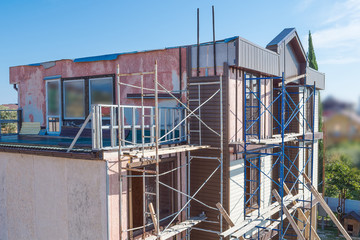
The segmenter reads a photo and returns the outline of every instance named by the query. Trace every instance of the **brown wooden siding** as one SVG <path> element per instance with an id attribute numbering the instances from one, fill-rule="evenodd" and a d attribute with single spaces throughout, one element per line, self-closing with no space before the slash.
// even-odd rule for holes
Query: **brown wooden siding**
<path id="1" fill-rule="evenodd" d="M 191 161 L 190 180 L 190 194 L 193 195 L 215 169 L 219 166 L 219 162 L 214 159 L 195 158 Z M 228 175 L 229 171 L 228 156 L 229 152 L 224 149 L 228 149 L 227 138 L 228 140 L 227 117 L 227 88 L 228 84 L 227 80 L 227 76 L 223 76 L 223 121 L 224 143 L 223 172 L 223 205 L 227 210 L 229 201 L 228 197 L 229 193 L 228 188 Z M 213 207 L 220 201 L 220 167 L 213 176 L 209 180 L 196 196 L 197 199 Z M 220 132 L 220 96 L 218 93 L 214 98 L 204 105 L 201 109 L 201 119 L 215 131 Z M 196 216 L 205 211 L 208 221 L 219 221 L 219 212 L 208 208 L 192 200 L 191 205 L 191 216 Z M 215 134 L 202 125 L 201 144 L 210 146 L 216 148 L 220 148 L 220 138 Z M 201 85 L 200 95 L 201 103 L 205 101 L 214 93 L 219 89 L 219 85 Z M 191 230 L 191 239 L 219 239 L 217 234 L 196 230 Z M 191 152 L 191 156 L 220 157 L 221 150 L 216 149 L 209 149 Z M 215 76 L 209 77 L 193 77 L 188 79 L 188 83 L 207 82 L 219 81 L 219 77 Z M 214 231 L 220 231 L 219 224 L 207 223 L 200 223 L 197 227 Z M 189 99 L 194 99 L 198 98 L 198 89 L 194 86 L 188 86 L 188 95 Z M 194 116 L 190 120 L 190 130 L 198 130 L 199 121 Z M 193 131 L 190 136 L 190 144 L 199 144 L 199 134 Z M 198 102 L 189 101 L 189 107 L 193 110 L 198 106 Z M 223 223 L 223 230 L 227 226 Z"/>

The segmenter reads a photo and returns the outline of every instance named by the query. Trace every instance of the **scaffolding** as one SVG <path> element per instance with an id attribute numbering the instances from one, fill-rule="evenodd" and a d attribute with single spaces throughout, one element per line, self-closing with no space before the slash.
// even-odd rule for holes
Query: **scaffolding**
<path id="1" fill-rule="evenodd" d="M 316 239 L 317 235 L 312 228 L 312 217 L 309 221 L 303 213 L 308 211 L 311 217 L 315 202 L 311 191 L 308 199 L 305 193 L 308 188 L 302 176 L 309 165 L 313 166 L 315 134 L 315 113 L 305 115 L 315 108 L 315 98 L 316 86 L 303 84 L 299 81 L 295 83 L 295 80 L 285 80 L 284 74 L 280 77 L 258 77 L 248 76 L 244 73 L 243 91 L 244 95 L 244 138 L 243 145 L 244 171 L 244 215 L 245 221 L 240 224 L 242 226 L 235 226 L 222 233 L 223 237 L 229 236 L 239 238 L 252 238 L 262 239 L 266 233 L 269 238 L 277 234 L 281 240 L 290 237 L 305 239 L 302 235 L 307 234 L 306 239 Z M 260 197 L 261 175 L 272 181 L 274 201 L 267 209 L 260 208 Z M 264 138 L 261 133 L 261 123 L 265 113 L 272 118 L 273 126 L 272 138 Z M 269 80 L 273 82 L 271 103 L 266 105 L 261 97 L 265 95 L 261 91 L 262 82 Z M 265 156 L 272 156 L 273 160 L 271 169 L 265 173 L 261 166 Z M 303 165 L 299 169 L 300 152 L 310 151 Z M 301 128 L 296 133 L 289 127 L 295 124 Z M 289 230 L 290 224 L 297 235 L 290 234 Z M 294 100 L 292 95 L 301 96 L 298 101 Z M 311 166 L 310 180 L 312 183 L 313 169 Z M 255 172 L 257 176 L 248 176 L 251 172 Z M 279 175 L 275 177 L 274 170 L 278 170 Z M 257 204 L 248 204 L 256 199 Z M 294 226 L 294 218 L 299 223 Z M 303 227 L 299 231 L 298 224 Z M 286 208 L 292 204 L 292 209 Z M 289 223 L 284 223 L 286 218 Z"/>
<path id="2" fill-rule="evenodd" d="M 219 147 L 220 156 L 211 160 L 217 160 L 219 164 L 198 189 L 190 195 L 190 180 L 191 162 L 198 157 L 190 153 L 197 150 L 211 148 L 212 146 L 202 144 L 201 138 L 203 129 L 207 129 L 215 133 L 223 143 L 222 106 L 222 77 L 217 81 L 192 83 L 188 84 L 199 89 L 199 96 L 195 99 L 191 99 L 187 96 L 187 102 L 197 103 L 197 107 L 191 108 L 180 99 L 185 92 L 180 92 L 180 98 L 176 97 L 173 91 L 166 89 L 158 80 L 157 62 L 155 63 L 154 70 L 149 72 L 129 73 L 120 73 L 119 65 L 117 72 L 117 93 L 118 105 L 94 105 L 92 111 L 93 117 L 93 149 L 118 150 L 119 189 L 119 231 L 120 239 L 124 239 L 123 234 L 131 236 L 134 231 L 141 231 L 142 239 L 167 239 L 180 234 L 184 238 L 188 239 L 191 229 L 202 222 L 206 222 L 207 216 L 203 213 L 197 216 L 190 216 L 190 202 L 194 201 L 210 209 L 218 211 L 215 207 L 210 206 L 195 197 L 217 171 L 220 171 L 220 186 L 221 202 L 222 204 L 223 158 L 223 145 Z M 123 180 L 132 178 L 142 178 L 142 186 L 143 204 L 142 209 L 143 215 L 142 226 L 123 229 L 122 217 L 124 209 L 122 201 Z M 180 208 L 165 217 L 160 218 L 160 185 L 182 196 L 186 199 Z M 219 96 L 220 104 L 219 120 L 221 124 L 220 131 L 216 131 L 206 124 L 201 118 L 201 110 L 204 105 L 213 100 L 215 96 Z M 121 96 L 121 85 L 140 90 L 140 106 L 128 106 L 120 104 Z M 168 156 L 180 153 L 188 153 L 184 163 L 180 160 L 180 164 L 165 172 L 160 172 L 161 156 Z M 160 178 L 172 173 L 182 174 L 186 171 L 186 192 L 162 182 Z M 166 94 L 176 101 L 178 107 L 159 107 L 159 92 Z M 215 85 L 219 87 L 213 92 L 211 96 L 204 101 L 200 94 L 200 88 L 207 85 Z M 140 85 L 130 84 L 120 79 L 127 77 L 133 77 L 140 78 Z M 199 122 L 198 129 L 192 130 L 189 121 L 191 117 Z M 155 178 L 155 191 L 151 192 L 146 187 L 150 180 Z M 151 95 L 154 100 L 154 105 L 145 104 L 144 97 Z M 110 131 L 110 142 L 105 147 L 104 131 Z M 126 120 L 124 116 L 126 111 L 132 116 L 131 124 L 125 124 Z M 190 134 L 196 133 L 200 139 L 195 143 L 190 140 Z M 138 168 L 148 164 L 155 164 L 155 169 Z M 140 122 L 137 122 L 135 114 L 141 112 Z M 222 232 L 222 220 L 220 220 L 218 233 Z M 145 87 L 144 77 L 147 77 L 147 86 Z M 110 123 L 105 126 L 103 124 L 106 119 Z M 153 87 L 149 87 L 149 82 L 153 82 Z M 108 108 L 107 114 L 102 113 Z M 134 171 L 137 175 L 131 174 Z M 154 233 L 149 236 L 149 232 Z"/>
<path id="3" fill-rule="evenodd" d="M 152 72 L 120 73 L 119 65 L 117 72 L 117 105 L 108 105 L 100 104 L 92 105 L 91 111 L 70 146 L 68 152 L 72 149 L 84 129 L 91 120 L 92 132 L 92 150 L 117 150 L 118 159 L 113 163 L 118 164 L 119 182 L 119 235 L 122 240 L 124 234 L 132 238 L 135 231 L 140 232 L 143 240 L 167 239 L 180 235 L 182 239 L 188 239 L 192 230 L 202 231 L 218 235 L 220 239 L 229 237 L 239 239 L 270 239 L 277 235 L 279 239 L 295 238 L 300 239 L 320 239 L 314 228 L 313 217 L 314 206 L 319 202 L 335 223 L 346 239 L 351 239 L 324 201 L 314 186 L 314 149 L 316 128 L 315 124 L 316 82 L 312 85 L 306 84 L 306 74 L 293 78 L 285 79 L 283 73 L 281 77 L 256 77 L 243 73 L 243 90 L 244 96 L 243 141 L 235 141 L 230 144 L 240 147 L 244 162 L 244 198 L 243 221 L 235 224 L 224 208 L 224 140 L 223 81 L 222 76 L 189 78 L 186 91 L 179 91 L 180 97 L 175 96 L 175 91 L 169 91 L 158 80 L 157 62 Z M 123 180 L 135 178 L 142 179 L 142 225 L 135 227 L 131 226 L 124 229 L 122 217 L 124 209 L 123 202 Z M 195 190 L 191 188 L 191 164 L 200 159 L 204 159 L 217 163 L 204 181 Z M 198 199 L 197 195 L 212 178 L 219 172 L 219 202 L 214 206 Z M 180 206 L 165 216 L 160 215 L 160 186 L 178 195 L 181 202 Z M 140 90 L 140 105 L 121 105 L 121 85 Z M 216 130 L 203 120 L 202 108 L 211 102 L 219 107 L 218 117 L 215 113 Z M 272 182 L 271 203 L 267 208 L 261 208 L 261 176 Z M 160 178 L 174 173 L 186 177 L 186 189 L 178 185 L 180 189 L 164 182 Z M 209 219 L 204 212 L 193 217 L 191 210 L 191 202 L 195 202 L 205 208 L 215 212 L 220 216 L 218 220 Z M 166 94 L 177 103 L 177 107 L 159 107 L 159 92 Z M 177 155 L 177 165 L 173 165 L 165 171 L 160 171 L 160 165 L 166 156 Z M 264 81 L 271 81 L 271 100 L 268 104 L 263 99 L 266 93 L 261 93 L 261 87 Z M 272 121 L 270 137 L 261 133 L 262 121 L 270 117 Z M 262 163 L 268 155 L 272 158 L 271 168 L 266 170 L 262 169 Z M 129 77 L 139 78 L 141 85 L 131 84 L 120 79 Z M 203 144 L 210 142 L 205 137 L 204 130 L 214 135 L 213 144 Z M 219 226 L 216 231 L 201 226 L 201 222 Z M 143 100 L 150 97 L 154 99 L 154 106 Z M 156 183 L 153 189 L 147 187 L 152 179 Z M 203 149 L 216 151 L 214 153 L 199 153 Z M 223 218 L 230 228 L 224 230 Z M 155 164 L 155 169 L 146 167 Z M 186 96 L 187 104 L 182 101 Z"/>

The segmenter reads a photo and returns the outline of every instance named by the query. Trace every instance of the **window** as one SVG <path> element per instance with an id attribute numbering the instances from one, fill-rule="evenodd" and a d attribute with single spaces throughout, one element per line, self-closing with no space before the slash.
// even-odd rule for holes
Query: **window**
<path id="1" fill-rule="evenodd" d="M 246 80 L 246 87 L 245 91 L 246 101 L 246 134 L 248 134 L 248 138 L 256 138 L 259 134 L 260 121 L 259 117 L 260 111 L 260 104 L 259 100 L 260 96 L 260 90 L 259 85 L 260 81 L 257 79 L 254 79 L 250 80 Z M 255 78 L 259 76 L 257 76 L 250 74 L 246 74 L 246 78 Z"/>
<path id="2" fill-rule="evenodd" d="M 60 132 L 60 108 L 60 79 L 56 80 L 50 80 L 46 81 L 46 101 L 47 129 L 48 133 L 55 134 L 61 133 Z"/>
<path id="3" fill-rule="evenodd" d="M 245 166 L 245 184 L 246 192 L 245 201 L 245 205 L 247 209 L 247 212 L 250 212 L 259 208 L 260 194 L 260 157 L 258 156 L 250 156 L 250 157 L 246 159 Z"/>
<path id="4" fill-rule="evenodd" d="M 353 225 L 348 224 L 347 229 L 347 230 L 352 232 L 353 230 Z"/>
<path id="5" fill-rule="evenodd" d="M 109 78 L 101 78 L 91 79 L 89 80 L 90 90 L 90 105 L 95 104 L 113 104 L 113 80 L 110 76 Z"/>
<path id="6" fill-rule="evenodd" d="M 80 79 L 78 80 L 70 80 L 64 81 L 63 85 L 64 97 L 64 118 L 67 119 L 81 119 L 85 117 L 85 92 L 84 79 Z"/>

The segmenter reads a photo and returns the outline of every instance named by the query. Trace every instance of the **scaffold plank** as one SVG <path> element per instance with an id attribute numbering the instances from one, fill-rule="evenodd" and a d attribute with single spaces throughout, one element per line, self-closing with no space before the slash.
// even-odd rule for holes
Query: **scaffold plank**
<path id="1" fill-rule="evenodd" d="M 297 235 L 298 239 L 306 240 L 298 226 L 286 206 L 282 206 L 284 207 L 282 208 L 286 216 L 292 227 L 295 231 Z M 272 192 L 277 201 L 278 201 L 280 205 L 282 201 L 281 198 L 276 189 L 272 189 L 274 190 Z"/>
<path id="2" fill-rule="evenodd" d="M 347 240 L 351 240 L 352 239 L 342 225 L 338 220 L 330 208 L 320 194 L 313 186 L 310 179 L 309 178 L 304 172 L 303 175 L 307 183 L 307 186 L 313 194 L 323 208 L 330 217 L 335 224 Z"/>
<path id="3" fill-rule="evenodd" d="M 234 224 L 230 217 L 226 211 L 223 207 L 221 203 L 219 201 L 216 205 L 219 210 L 221 214 L 224 218 L 226 222 L 227 222 L 230 227 L 234 227 Z"/>
<path id="4" fill-rule="evenodd" d="M 264 213 L 261 214 L 261 216 L 253 219 L 247 220 L 245 220 L 237 224 L 233 227 L 221 233 L 220 236 L 223 237 L 234 236 L 239 237 L 251 230 L 257 226 L 263 221 L 265 221 L 280 210 L 280 204 L 277 202 L 275 202 L 266 209 L 262 210 Z M 293 202 L 295 200 L 301 196 L 301 194 L 299 194 L 295 196 L 289 195 L 285 196 L 284 201 L 284 205 L 287 206 Z"/>
<path id="5" fill-rule="evenodd" d="M 203 145 L 199 146 L 195 145 L 180 145 L 172 147 L 167 147 L 159 148 L 158 151 L 158 155 L 164 155 L 168 154 L 177 153 L 188 151 L 192 151 L 196 150 L 209 148 L 209 146 L 207 145 Z M 156 148 L 146 149 L 145 148 L 144 153 L 141 148 L 139 148 L 135 150 L 126 150 L 121 153 L 124 155 L 140 158 L 141 157 L 152 157 L 156 156 Z"/>
<path id="6" fill-rule="evenodd" d="M 201 215 L 199 216 L 193 217 L 169 228 L 162 232 L 161 232 L 160 236 L 153 236 L 155 235 L 146 238 L 146 240 L 158 240 L 156 239 L 165 240 L 175 236 L 180 233 L 185 231 L 200 223 L 206 219 L 206 217 L 205 215 Z"/>

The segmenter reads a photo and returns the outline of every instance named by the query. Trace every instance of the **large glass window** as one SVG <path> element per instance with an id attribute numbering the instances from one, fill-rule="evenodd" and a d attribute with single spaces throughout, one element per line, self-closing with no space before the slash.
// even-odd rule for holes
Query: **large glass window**
<path id="1" fill-rule="evenodd" d="M 59 82 L 58 80 L 56 81 L 48 81 L 47 84 L 47 114 L 50 116 L 58 116 L 59 114 Z"/>
<path id="2" fill-rule="evenodd" d="M 64 97 L 64 118 L 71 119 L 75 119 L 84 118 L 85 116 L 85 92 L 84 88 L 85 88 L 83 79 L 78 79 L 80 80 L 70 80 L 64 81 L 63 85 Z"/>
<path id="3" fill-rule="evenodd" d="M 111 78 L 97 78 L 95 79 L 90 79 L 89 83 L 90 85 L 90 105 L 95 104 L 113 104 L 113 79 Z"/>

